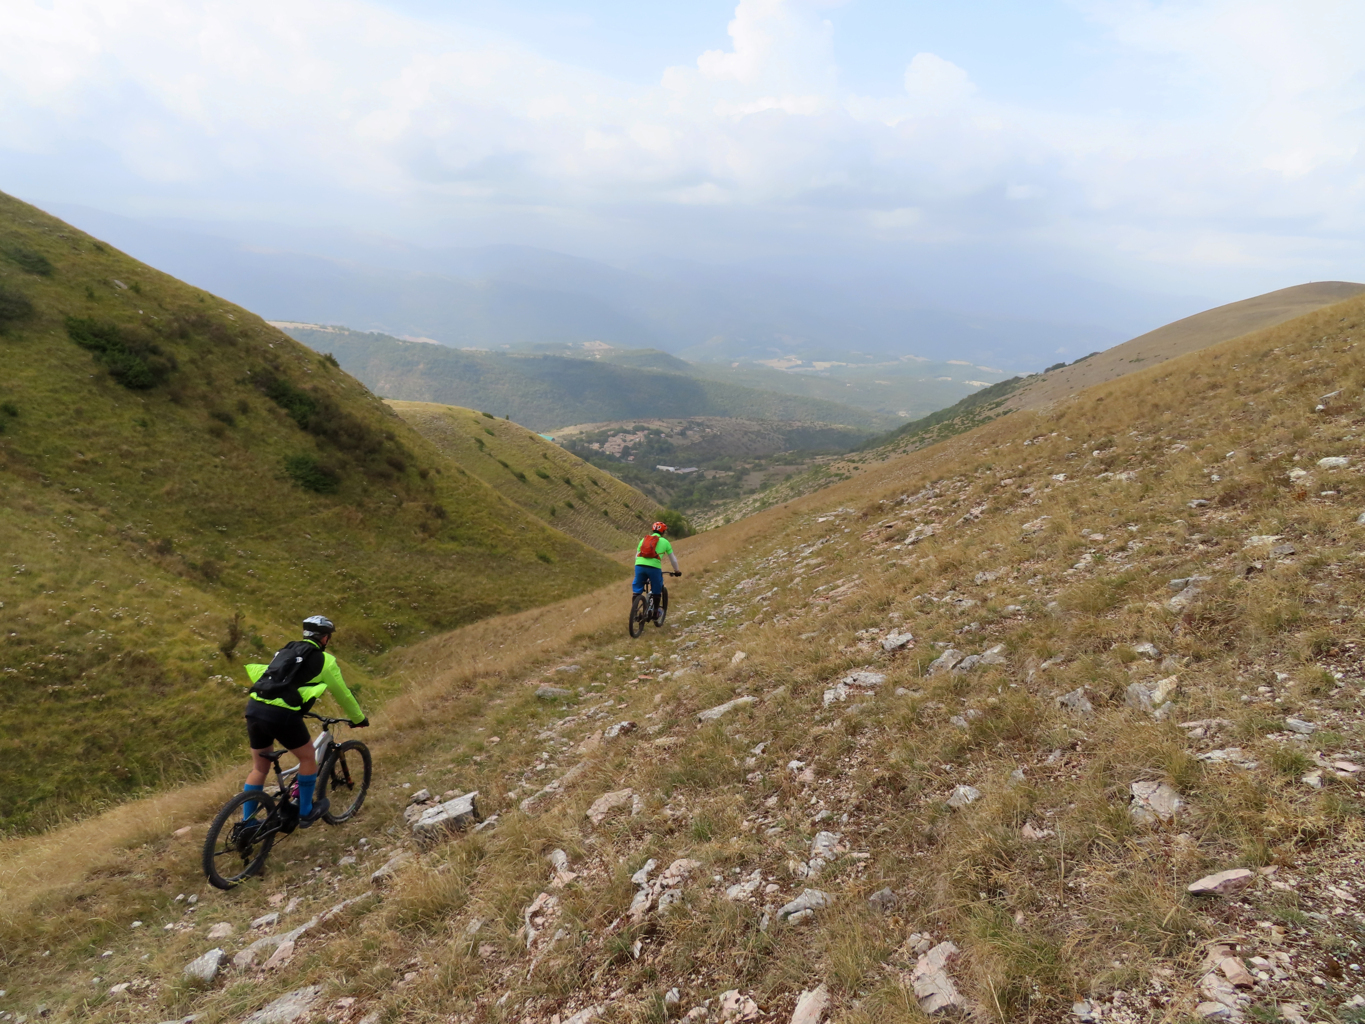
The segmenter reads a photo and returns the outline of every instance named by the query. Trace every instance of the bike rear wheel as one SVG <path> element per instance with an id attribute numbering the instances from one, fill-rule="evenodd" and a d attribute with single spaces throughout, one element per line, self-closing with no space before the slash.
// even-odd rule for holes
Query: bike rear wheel
<path id="1" fill-rule="evenodd" d="M 228 890 L 262 871 L 280 826 L 275 799 L 263 792 L 253 793 L 242 792 L 236 795 L 220 810 L 210 826 L 203 846 L 202 865 L 207 879 L 216 888 Z M 243 805 L 251 801 L 256 805 L 252 814 L 245 820 L 242 815 Z"/>
<path id="2" fill-rule="evenodd" d="M 655 627 L 661 627 L 664 623 L 667 614 L 668 602 L 668 593 L 666 587 L 659 596 L 655 611 L 655 614 L 652 620 Z"/>
<path id="3" fill-rule="evenodd" d="M 364 801 L 371 780 L 372 770 L 371 754 L 365 744 L 358 740 L 349 740 L 333 747 L 327 756 L 319 773 L 315 801 L 328 797 L 332 804 L 322 819 L 330 824 L 338 824 L 351 818 L 359 811 Z"/>
<path id="4" fill-rule="evenodd" d="M 648 610 L 648 595 L 642 593 L 633 596 L 628 624 L 629 633 L 632 638 L 638 638 L 643 630 Z"/>

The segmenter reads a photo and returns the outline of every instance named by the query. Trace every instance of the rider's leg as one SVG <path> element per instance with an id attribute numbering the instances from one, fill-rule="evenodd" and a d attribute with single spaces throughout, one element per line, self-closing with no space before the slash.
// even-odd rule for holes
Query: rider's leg
<path id="1" fill-rule="evenodd" d="M 643 592 L 645 581 L 650 578 L 649 573 L 650 567 L 641 565 L 635 565 L 635 572 L 632 584 L 632 592 L 637 595 Z"/>
<path id="2" fill-rule="evenodd" d="M 289 751 L 299 761 L 299 770 L 297 778 L 299 789 L 300 816 L 307 816 L 313 812 L 313 796 L 316 783 L 318 769 L 315 752 L 310 741 Z"/>
<path id="3" fill-rule="evenodd" d="M 265 780 L 271 763 L 261 754 L 268 752 L 271 748 L 252 749 L 252 767 L 243 788 L 246 793 L 258 793 L 263 791 Z M 244 821 L 250 819 L 254 814 L 257 807 L 256 801 L 250 800 L 243 804 L 242 812 Z"/>

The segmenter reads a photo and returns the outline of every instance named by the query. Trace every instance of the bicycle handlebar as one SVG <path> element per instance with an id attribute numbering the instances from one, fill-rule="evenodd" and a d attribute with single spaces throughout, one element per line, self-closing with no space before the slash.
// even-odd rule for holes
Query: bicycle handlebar
<path id="1" fill-rule="evenodd" d="M 344 723 L 354 728 L 354 724 L 348 718 L 330 718 L 310 712 L 302 712 L 303 716 L 312 718 L 321 722 L 326 726 L 330 727 L 332 725 L 340 723 Z"/>

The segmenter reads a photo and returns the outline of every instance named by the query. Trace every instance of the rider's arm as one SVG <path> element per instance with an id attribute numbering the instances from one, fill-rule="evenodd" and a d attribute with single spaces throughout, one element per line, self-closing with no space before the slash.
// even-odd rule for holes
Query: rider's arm
<path id="1" fill-rule="evenodd" d="M 678 562 L 676 556 L 672 550 L 670 549 L 668 553 L 669 558 L 675 573 L 680 571 Z"/>
<path id="2" fill-rule="evenodd" d="M 328 690 L 352 723 L 359 723 L 366 717 L 344 681 L 335 657 L 329 653 L 324 655 L 325 663 L 319 678 L 326 684 Z"/>

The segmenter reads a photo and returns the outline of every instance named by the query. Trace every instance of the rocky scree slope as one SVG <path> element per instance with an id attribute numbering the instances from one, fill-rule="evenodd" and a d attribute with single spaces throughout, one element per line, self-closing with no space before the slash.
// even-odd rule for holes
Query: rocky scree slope
<path id="1" fill-rule="evenodd" d="M 631 549 L 662 510 L 658 504 L 634 488 L 583 461 L 555 443 L 513 422 L 474 410 L 431 403 L 391 402 L 390 406 L 448 459 L 484 481 L 534 516 L 586 544 L 605 552 Z"/>
<path id="2" fill-rule="evenodd" d="M 0 345 L 7 371 L 0 392 L 0 543 L 6 553 L 0 638 L 0 697 L 24 714 L 14 716 L 0 744 L 7 771 L 0 792 L 0 830 L 40 826 L 81 808 L 204 772 L 220 753 L 239 749 L 243 660 L 256 660 L 293 635 L 303 615 L 325 611 L 342 625 L 337 652 L 359 683 L 367 660 L 388 647 L 485 616 L 561 597 L 600 584 L 621 571 L 612 562 L 543 524 L 455 466 L 341 369 L 246 312 L 139 263 L 31 207 L 0 194 Z"/>
<path id="3" fill-rule="evenodd" d="M 584 1021 L 920 1021 L 943 1013 L 998 1020 L 1356 1020 L 1365 1001 L 1362 830 L 1361 518 L 1365 303 L 1356 300 L 1083 393 L 1046 414 L 1017 413 L 791 504 L 687 541 L 670 624 L 633 643 L 623 636 L 619 587 L 573 609 L 582 624 L 501 671 L 498 652 L 528 631 L 526 618 L 479 625 L 405 652 L 405 672 L 428 671 L 427 690 L 375 740 L 383 765 L 373 800 L 354 824 L 290 839 L 260 883 L 220 897 L 194 878 L 195 818 L 187 837 L 151 836 L 114 869 L 9 912 L 3 936 L 8 980 L 0 1011 L 79 1020 L 238 1019 L 290 994 L 325 1020 Z M 409 822 L 430 799 L 476 792 L 484 827 L 418 841 Z M 226 960 L 207 982 L 186 978 L 184 966 L 216 948 Z M 255 943 L 311 923 L 288 944 Z M 443 666 L 471 647 L 486 660 Z"/>

